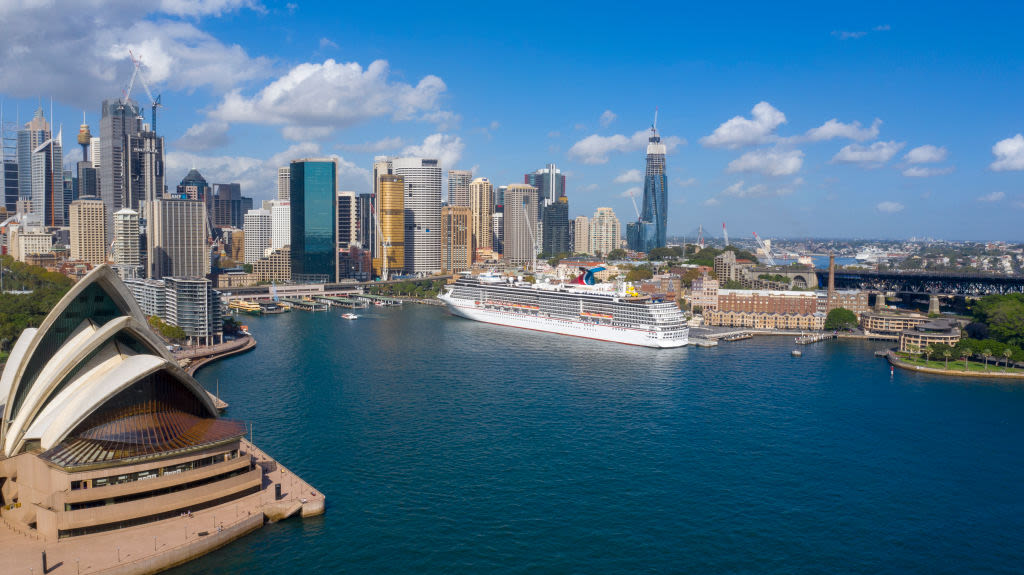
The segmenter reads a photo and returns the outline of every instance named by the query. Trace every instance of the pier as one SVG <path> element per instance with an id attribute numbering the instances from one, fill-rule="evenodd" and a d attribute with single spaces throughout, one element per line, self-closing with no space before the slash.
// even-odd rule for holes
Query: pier
<path id="1" fill-rule="evenodd" d="M 799 336 L 795 338 L 795 343 L 802 345 L 806 345 L 832 339 L 837 339 L 837 334 L 833 333 L 813 333 Z"/>
<path id="2" fill-rule="evenodd" d="M 398 306 L 403 305 L 402 299 L 391 297 L 368 294 L 361 294 L 354 296 L 357 299 L 366 301 L 375 305 L 392 306 Z"/>
<path id="3" fill-rule="evenodd" d="M 281 302 L 289 305 L 294 309 L 305 311 L 311 311 L 315 312 L 320 311 L 327 311 L 329 306 L 325 303 L 314 301 L 309 301 L 297 299 L 280 299 Z"/>
<path id="4" fill-rule="evenodd" d="M 342 297 L 323 296 L 315 298 L 316 300 L 331 307 L 335 306 L 352 309 L 359 309 L 369 307 L 369 302 L 357 299 Z"/>

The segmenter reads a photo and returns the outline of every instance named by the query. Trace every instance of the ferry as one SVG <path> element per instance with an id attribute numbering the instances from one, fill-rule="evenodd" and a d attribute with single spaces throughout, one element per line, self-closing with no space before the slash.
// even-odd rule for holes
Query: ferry
<path id="1" fill-rule="evenodd" d="M 232 300 L 228 305 L 229 309 L 253 315 L 260 315 L 263 311 L 259 303 L 240 300 Z"/>
<path id="2" fill-rule="evenodd" d="M 348 320 L 354 320 L 360 317 L 356 314 L 352 313 L 343 313 L 341 317 Z"/>
<path id="3" fill-rule="evenodd" d="M 464 274 L 454 283 L 447 286 L 438 298 L 446 304 L 453 315 L 482 322 L 599 340 L 656 348 L 675 348 L 687 345 L 689 331 L 683 313 L 674 302 L 639 294 L 630 285 L 594 284 L 594 274 L 604 268 L 582 268 L 579 277 L 570 284 L 530 283 L 492 273 L 486 273 L 475 276 Z"/>

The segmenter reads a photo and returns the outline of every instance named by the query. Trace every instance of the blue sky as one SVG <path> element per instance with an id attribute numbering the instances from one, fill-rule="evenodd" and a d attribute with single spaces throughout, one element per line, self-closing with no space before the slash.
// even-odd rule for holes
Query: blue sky
<path id="1" fill-rule="evenodd" d="M 820 3 L 678 7 L 666 2 L 657 11 L 619 3 L 513 3 L 496 8 L 483 3 L 356 3 L 236 0 L 157 0 L 141 6 L 133 0 L 16 0 L 0 4 L 0 91 L 8 121 L 19 111 L 23 122 L 40 99 L 53 98 L 56 118 L 66 129 L 69 150 L 83 111 L 97 134 L 100 98 L 118 96 L 130 76 L 129 47 L 142 58 L 151 89 L 163 95 L 158 127 L 166 139 L 169 186 L 194 165 L 212 182 L 237 181 L 256 199 L 273 196 L 277 166 L 299 156 L 338 155 L 343 188 L 366 192 L 373 155 L 427 154 L 501 184 L 522 182 L 522 174 L 552 161 L 566 172 L 571 215 L 591 215 L 597 206 L 612 206 L 624 223 L 636 216 L 629 195 L 641 186 L 634 170 L 643 171 L 643 133 L 659 108 L 659 129 L 669 144 L 669 233 L 692 234 L 699 225 L 717 235 L 724 220 L 734 236 L 920 237 L 1022 240 L 1024 145 L 1020 33 L 1021 7 L 1009 4 L 978 8 L 930 3 L 882 3 L 832 8 Z"/>

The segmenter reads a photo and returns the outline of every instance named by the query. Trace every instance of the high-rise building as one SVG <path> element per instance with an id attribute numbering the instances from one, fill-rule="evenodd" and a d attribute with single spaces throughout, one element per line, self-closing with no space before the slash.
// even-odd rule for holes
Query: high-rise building
<path id="1" fill-rule="evenodd" d="M 667 176 L 665 172 L 666 156 L 666 145 L 662 143 L 657 131 L 656 122 L 650 129 L 649 141 L 646 152 L 646 166 L 641 214 L 637 222 L 629 224 L 627 232 L 629 248 L 635 251 L 647 252 L 654 248 L 667 246 Z"/>
<path id="2" fill-rule="evenodd" d="M 498 254 L 503 254 L 504 250 L 504 216 L 503 212 L 496 211 L 492 216 L 492 251 Z"/>
<path id="3" fill-rule="evenodd" d="M 63 156 L 60 134 L 55 138 L 51 138 L 36 148 L 31 154 L 31 190 L 32 212 L 39 215 L 44 226 L 51 227 L 65 226 L 64 213 L 64 191 Z"/>
<path id="4" fill-rule="evenodd" d="M 43 108 L 39 106 L 31 121 L 25 124 L 23 129 L 18 130 L 16 148 L 18 169 L 19 199 L 32 199 L 32 156 L 35 150 L 51 138 L 50 124 L 45 118 Z"/>
<path id="5" fill-rule="evenodd" d="M 0 167 L 0 191 L 3 195 L 3 205 L 10 215 L 17 211 L 17 204 L 19 197 L 19 164 L 12 158 L 3 158 Z"/>
<path id="6" fill-rule="evenodd" d="M 452 206 L 471 207 L 470 192 L 470 185 L 472 177 L 472 172 L 463 170 L 448 170 L 448 205 Z"/>
<path id="7" fill-rule="evenodd" d="M 598 207 L 590 224 L 590 246 L 591 253 L 606 257 L 609 252 L 620 247 L 621 240 L 620 223 L 611 207 Z"/>
<path id="8" fill-rule="evenodd" d="M 78 199 L 78 180 L 73 171 L 66 169 L 62 171 L 63 175 L 62 180 L 62 208 L 61 221 L 63 221 L 65 226 L 69 225 L 69 211 L 70 205 L 74 200 Z"/>
<path id="9" fill-rule="evenodd" d="M 383 175 L 392 175 L 392 159 L 386 156 L 376 156 L 374 159 L 372 174 L 373 181 L 372 186 L 372 194 L 376 197 L 380 180 L 378 179 Z"/>
<path id="10" fill-rule="evenodd" d="M 207 215 L 205 207 L 199 200 L 161 198 L 147 205 L 147 230 L 149 278 L 158 279 L 170 276 L 181 277 L 204 277 L 210 273 L 210 260 L 207 242 Z"/>
<path id="11" fill-rule="evenodd" d="M 123 102 L 115 99 L 103 100 L 100 125 L 100 163 L 99 174 L 100 196 L 106 204 L 108 217 L 125 207 L 138 211 L 141 207 L 131 205 L 128 190 L 130 137 L 142 130 L 142 110 L 131 98 Z"/>
<path id="12" fill-rule="evenodd" d="M 91 162 L 85 161 L 81 161 L 76 164 L 78 185 L 78 198 L 91 197 L 100 197 L 97 174 L 97 170 L 92 166 Z"/>
<path id="13" fill-rule="evenodd" d="M 213 201 L 213 227 L 233 227 L 238 228 L 244 226 L 244 214 L 253 208 L 253 198 L 243 196 L 238 182 L 227 184 L 214 184 Z"/>
<path id="14" fill-rule="evenodd" d="M 591 254 L 590 243 L 590 220 L 585 216 L 578 216 L 573 220 L 574 238 L 574 243 L 572 247 L 573 253 L 587 254 Z"/>
<path id="15" fill-rule="evenodd" d="M 144 125 L 143 130 L 129 135 L 129 160 L 127 164 L 128 207 L 138 210 L 143 202 L 148 202 L 163 197 L 166 188 L 164 173 L 164 140 L 153 131 L 146 130 Z"/>
<path id="16" fill-rule="evenodd" d="M 283 201 L 290 201 L 290 166 L 283 166 L 278 168 L 277 193 L 277 199 Z"/>
<path id="17" fill-rule="evenodd" d="M 122 279 L 127 279 L 140 277 L 142 265 L 140 245 L 140 220 L 139 213 L 129 208 L 124 208 L 113 215 L 113 223 L 113 245 L 112 254 L 115 268 Z"/>
<path id="18" fill-rule="evenodd" d="M 495 207 L 495 211 L 502 211 L 504 204 L 504 198 L 505 192 L 509 186 L 502 186 L 495 187 L 495 198 L 494 203 Z"/>
<path id="19" fill-rule="evenodd" d="M 101 138 L 97 136 L 93 136 L 90 142 L 89 153 L 89 157 L 85 159 L 91 162 L 93 167 L 97 170 L 98 175 L 101 166 L 101 157 L 102 153 L 101 144 Z"/>
<path id="20" fill-rule="evenodd" d="M 570 254 L 569 235 L 568 204 L 566 196 L 559 196 L 555 202 L 543 208 L 542 222 L 544 231 L 543 238 L 542 253 L 547 254 L 550 258 L 560 254 Z"/>
<path id="21" fill-rule="evenodd" d="M 251 264 L 263 257 L 266 250 L 272 247 L 272 212 L 264 209 L 254 209 L 248 211 L 244 217 L 244 263 Z"/>
<path id="22" fill-rule="evenodd" d="M 357 215 L 357 240 L 361 247 L 369 253 L 371 258 L 376 256 L 376 227 L 373 202 L 374 196 L 371 192 L 357 195 L 356 209 Z M 377 188 L 376 183 L 373 188 Z"/>
<path id="23" fill-rule="evenodd" d="M 471 266 L 473 257 L 472 240 L 473 235 L 472 230 L 473 212 L 469 207 L 457 206 L 444 206 L 441 211 L 442 263 L 442 273 L 457 273 L 468 270 Z"/>
<path id="24" fill-rule="evenodd" d="M 442 176 L 440 164 L 437 159 L 409 158 L 394 158 L 392 162 L 392 173 L 403 177 L 405 188 L 405 269 L 408 274 L 430 274 L 441 270 L 440 238 L 440 219 Z"/>
<path id="25" fill-rule="evenodd" d="M 554 203 L 561 197 L 565 197 L 565 175 L 553 164 L 548 164 L 546 167 L 524 176 L 524 183 L 536 187 L 538 191 L 539 204 L 541 208 L 545 207 Z"/>
<path id="26" fill-rule="evenodd" d="M 538 222 L 538 203 L 537 188 L 524 184 L 513 184 L 508 186 L 505 192 L 504 231 L 504 246 L 503 255 L 505 260 L 513 265 L 533 265 L 537 251 L 536 241 Z"/>
<path id="27" fill-rule="evenodd" d="M 280 249 L 291 244 L 291 203 L 287 200 L 275 200 L 270 202 L 271 222 L 271 247 L 274 249 Z"/>
<path id="28" fill-rule="evenodd" d="M 474 260 L 477 250 L 493 250 L 492 223 L 494 210 L 493 203 L 493 186 L 487 178 L 475 178 L 470 185 L 470 206 L 472 213 L 472 236 L 473 243 L 472 247 Z"/>
<path id="29" fill-rule="evenodd" d="M 352 191 L 338 191 L 337 196 L 337 244 L 339 250 L 348 251 L 351 247 L 357 243 L 357 230 L 356 193 Z"/>
<path id="30" fill-rule="evenodd" d="M 337 263 L 336 248 L 337 242 L 336 213 L 337 165 L 333 159 L 304 159 L 293 161 L 290 166 L 291 238 L 290 242 L 292 278 L 296 281 L 337 281 Z"/>
<path id="31" fill-rule="evenodd" d="M 178 185 L 176 189 L 179 199 L 199 200 L 205 203 L 211 203 L 212 197 L 212 189 L 205 178 L 201 174 L 198 170 L 192 168 L 181 181 Z"/>
<path id="32" fill-rule="evenodd" d="M 385 174 L 380 176 L 375 188 L 377 189 L 377 205 L 379 225 L 377 238 L 378 244 L 375 251 L 378 255 L 374 262 L 375 273 L 384 279 L 403 272 L 405 263 L 405 216 L 406 212 L 404 204 L 405 194 L 405 184 L 402 176 Z"/>
<path id="33" fill-rule="evenodd" d="M 100 198 L 84 198 L 73 201 L 69 207 L 70 247 L 70 253 L 71 259 L 86 262 L 95 267 L 107 262 L 106 223 L 105 205 Z"/>
<path id="34" fill-rule="evenodd" d="M 183 330 L 190 343 L 212 345 L 222 339 L 223 331 L 223 320 L 220 301 L 220 292 L 214 290 L 212 282 L 206 278 L 186 277 L 168 277 L 161 280 L 132 280 L 125 282 L 145 315 L 159 317 L 168 324 L 179 327 Z"/>

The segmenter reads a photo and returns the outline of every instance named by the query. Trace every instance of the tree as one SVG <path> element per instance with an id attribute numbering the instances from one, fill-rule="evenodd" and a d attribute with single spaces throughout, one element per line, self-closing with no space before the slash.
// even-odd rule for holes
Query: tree
<path id="1" fill-rule="evenodd" d="M 1009 361 L 1013 354 L 1012 350 L 1008 347 L 1003 350 L 1002 356 L 1003 355 L 1004 356 L 1006 360 L 1005 367 L 1008 368 L 1009 366 Z"/>
<path id="2" fill-rule="evenodd" d="M 829 311 L 824 326 L 825 330 L 848 330 L 857 327 L 857 316 L 851 311 L 844 308 L 836 308 Z"/>
<path id="3" fill-rule="evenodd" d="M 1014 293 L 1016 294 L 992 295 L 983 297 L 972 306 L 971 310 L 976 320 L 988 325 L 988 336 L 1000 342 L 1017 346 L 1024 345 L 1024 294 Z"/>
<path id="4" fill-rule="evenodd" d="M 926 361 L 930 361 L 930 357 L 934 352 L 934 348 L 930 345 L 926 345 L 923 350 L 924 353 L 926 358 Z"/>
<path id="5" fill-rule="evenodd" d="M 984 349 L 983 349 L 981 353 L 985 361 L 984 364 L 985 364 L 985 368 L 987 371 L 987 363 L 988 359 L 992 356 L 992 352 L 990 349 L 986 348 Z"/>
<path id="6" fill-rule="evenodd" d="M 253 271 L 253 265 L 250 263 L 244 263 L 243 262 L 242 267 L 246 274 L 247 273 L 252 273 Z"/>
<path id="7" fill-rule="evenodd" d="M 651 249 L 648 253 L 648 260 L 653 261 L 671 259 L 677 259 L 683 257 L 683 249 L 677 245 L 673 247 L 660 247 Z"/>
<path id="8" fill-rule="evenodd" d="M 952 355 L 952 351 L 951 349 L 947 349 L 942 352 L 942 354 L 945 360 L 945 368 L 948 369 L 948 361 L 949 359 Z"/>
<path id="9" fill-rule="evenodd" d="M 607 257 L 608 260 L 620 260 L 625 259 L 627 255 L 626 251 L 620 248 L 616 248 L 608 252 Z"/>
<path id="10" fill-rule="evenodd" d="M 965 347 L 961 349 L 962 358 L 965 363 L 965 372 L 968 368 L 968 360 L 972 352 L 970 348 Z"/>
<path id="11" fill-rule="evenodd" d="M 626 279 L 627 282 L 635 282 L 653 278 L 653 273 L 648 269 L 634 269 L 627 272 Z"/>

